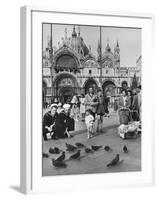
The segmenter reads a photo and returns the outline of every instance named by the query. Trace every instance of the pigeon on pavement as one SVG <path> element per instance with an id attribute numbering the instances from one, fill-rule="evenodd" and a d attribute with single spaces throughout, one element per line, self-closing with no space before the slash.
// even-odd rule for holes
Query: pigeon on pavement
<path id="1" fill-rule="evenodd" d="M 65 162 L 61 161 L 57 161 L 54 159 L 52 159 L 52 163 L 55 167 L 60 168 L 66 168 L 67 166 Z"/>
<path id="2" fill-rule="evenodd" d="M 79 149 L 76 153 L 70 156 L 70 160 L 76 159 L 80 157 L 80 151 Z"/>
<path id="3" fill-rule="evenodd" d="M 112 151 L 112 149 L 108 146 L 106 146 L 104 147 L 105 151 Z"/>
<path id="4" fill-rule="evenodd" d="M 63 153 L 54 161 L 64 161 L 65 159 L 65 152 L 61 152 Z"/>
<path id="5" fill-rule="evenodd" d="M 124 145 L 123 150 L 124 153 L 128 153 L 128 149 L 126 145 Z"/>
<path id="6" fill-rule="evenodd" d="M 42 154 L 43 158 L 48 158 L 50 156 L 48 154 L 44 153 Z"/>
<path id="7" fill-rule="evenodd" d="M 66 144 L 66 148 L 68 148 L 65 150 L 72 152 L 73 152 L 78 149 L 77 148 L 77 147 L 67 143 L 64 144 Z"/>
<path id="8" fill-rule="evenodd" d="M 85 145 L 81 143 L 78 142 L 74 144 L 79 148 L 81 148 L 85 147 Z"/>
<path id="9" fill-rule="evenodd" d="M 96 146 L 92 145 L 91 148 L 92 146 L 92 150 L 96 151 L 100 149 L 101 148 L 103 147 L 101 146 Z"/>
<path id="10" fill-rule="evenodd" d="M 60 149 L 56 147 L 52 148 L 51 146 L 49 149 L 49 153 L 54 154 L 59 154 L 60 153 Z"/>
<path id="11" fill-rule="evenodd" d="M 117 165 L 120 159 L 119 153 L 118 155 L 117 153 L 115 157 L 108 165 L 107 163 L 107 167 L 113 166 Z"/>
<path id="12" fill-rule="evenodd" d="M 93 150 L 89 148 L 86 147 L 85 150 L 86 153 L 93 153 Z"/>

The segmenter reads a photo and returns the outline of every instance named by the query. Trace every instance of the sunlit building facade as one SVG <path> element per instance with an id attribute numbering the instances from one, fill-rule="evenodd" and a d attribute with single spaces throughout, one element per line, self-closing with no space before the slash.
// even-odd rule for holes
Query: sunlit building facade
<path id="1" fill-rule="evenodd" d="M 87 46 L 80 32 L 80 28 L 73 26 L 72 29 L 72 33 L 69 37 L 67 34 L 67 29 L 65 29 L 63 38 L 58 43 L 58 47 L 52 46 L 52 38 L 49 39 L 47 48 L 43 52 L 43 98 L 44 102 L 51 103 L 55 97 L 61 98 L 64 103 L 68 97 L 71 97 L 75 94 L 86 94 L 90 86 L 94 88 L 95 92 L 100 87 L 103 91 L 104 95 L 107 95 L 115 97 L 118 96 L 122 87 L 131 87 L 132 79 L 135 73 L 140 83 L 141 81 L 141 56 L 137 61 L 135 67 L 124 67 L 120 66 L 120 41 L 116 41 L 116 44 L 114 48 L 110 48 L 109 39 L 106 44 L 101 44 L 106 47 L 103 53 L 101 50 L 100 40 L 98 43 L 97 52 L 97 56 L 94 56 L 91 50 L 91 46 Z"/>

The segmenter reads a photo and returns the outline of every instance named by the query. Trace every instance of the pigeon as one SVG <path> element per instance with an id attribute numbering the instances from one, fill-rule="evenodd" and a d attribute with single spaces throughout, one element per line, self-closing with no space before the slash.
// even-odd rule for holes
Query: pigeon
<path id="1" fill-rule="evenodd" d="M 77 148 L 77 147 L 67 143 L 65 143 L 67 148 L 66 150 L 72 152 L 74 152 Z"/>
<path id="2" fill-rule="evenodd" d="M 75 144 L 78 148 L 82 148 L 86 146 L 85 145 L 81 143 L 77 143 L 79 142 L 75 143 Z"/>
<path id="3" fill-rule="evenodd" d="M 113 166 L 117 165 L 120 159 L 119 153 L 118 155 L 117 153 L 115 157 L 108 165 L 107 163 L 107 167 Z"/>
<path id="4" fill-rule="evenodd" d="M 88 153 L 93 153 L 93 150 L 89 148 L 85 148 L 85 152 Z"/>
<path id="5" fill-rule="evenodd" d="M 128 149 L 126 145 L 124 145 L 123 150 L 124 153 L 128 153 Z"/>
<path id="6" fill-rule="evenodd" d="M 71 155 L 70 158 L 71 160 L 76 159 L 80 157 L 80 150 L 78 150 L 75 154 Z"/>
<path id="7" fill-rule="evenodd" d="M 56 147 L 54 148 L 50 147 L 49 149 L 49 153 L 54 154 L 59 154 L 60 153 L 60 149 Z"/>
<path id="8" fill-rule="evenodd" d="M 65 152 L 61 152 L 63 153 L 54 161 L 64 161 L 65 157 Z"/>
<path id="9" fill-rule="evenodd" d="M 65 162 L 61 161 L 57 161 L 54 159 L 52 159 L 52 163 L 55 167 L 60 168 L 66 168 L 67 166 Z"/>
<path id="10" fill-rule="evenodd" d="M 104 147 L 105 151 L 112 151 L 112 149 L 108 146 L 106 146 Z"/>
<path id="11" fill-rule="evenodd" d="M 43 158 L 48 158 L 50 156 L 48 154 L 44 153 L 42 154 Z"/>
<path id="12" fill-rule="evenodd" d="M 100 149 L 101 148 L 103 147 L 101 146 L 93 146 L 92 144 L 91 148 L 92 146 L 92 150 L 96 151 Z"/>

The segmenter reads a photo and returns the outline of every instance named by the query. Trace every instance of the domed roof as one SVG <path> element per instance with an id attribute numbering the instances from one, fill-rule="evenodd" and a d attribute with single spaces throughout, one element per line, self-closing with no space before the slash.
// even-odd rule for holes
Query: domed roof
<path id="1" fill-rule="evenodd" d="M 85 43 L 84 42 L 83 38 L 80 36 L 80 27 L 78 27 L 78 36 L 75 29 L 75 25 L 73 28 L 72 37 L 72 41 L 71 41 L 73 49 L 75 49 L 78 53 L 83 55 L 86 56 L 89 52 L 89 51 Z"/>

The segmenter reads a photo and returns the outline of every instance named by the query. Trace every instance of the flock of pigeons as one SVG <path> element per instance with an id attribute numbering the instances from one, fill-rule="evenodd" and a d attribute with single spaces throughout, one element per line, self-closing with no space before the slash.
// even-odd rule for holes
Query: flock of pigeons
<path id="1" fill-rule="evenodd" d="M 75 145 L 70 144 L 66 143 L 65 142 L 66 147 L 66 151 L 75 154 L 71 154 L 68 160 L 76 160 L 81 158 L 81 149 L 83 148 L 86 154 L 93 153 L 99 150 L 103 148 L 103 149 L 108 152 L 112 151 L 112 150 L 109 146 L 105 146 L 104 149 L 103 146 L 98 146 L 92 145 L 91 148 L 86 147 L 84 144 L 77 142 L 79 143 L 75 143 Z M 49 153 L 52 154 L 60 154 L 60 156 L 58 158 L 54 159 L 52 159 L 52 164 L 57 168 L 65 168 L 67 167 L 66 160 L 65 151 L 60 150 L 59 148 L 55 147 L 54 148 L 50 147 L 49 149 Z M 120 156 L 119 154 L 115 154 L 117 155 L 107 164 L 107 168 L 108 167 L 114 166 L 118 164 L 120 160 Z M 128 149 L 126 145 L 123 146 L 123 151 L 124 153 L 128 153 Z M 43 158 L 48 158 L 49 156 L 49 154 L 45 153 L 43 153 Z"/>

